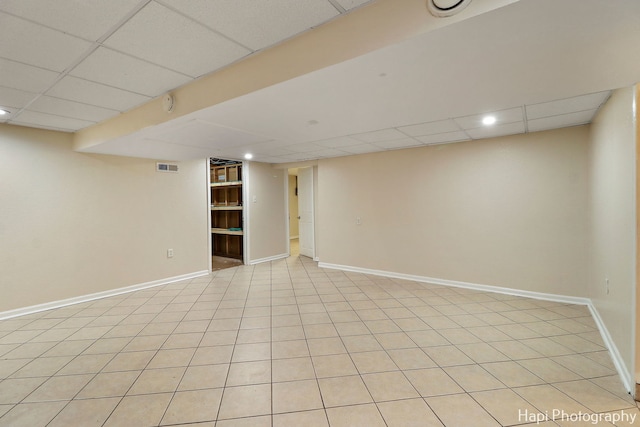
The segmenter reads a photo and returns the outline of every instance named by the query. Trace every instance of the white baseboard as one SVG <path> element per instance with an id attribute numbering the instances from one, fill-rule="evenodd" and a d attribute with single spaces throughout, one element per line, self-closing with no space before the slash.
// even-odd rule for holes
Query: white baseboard
<path id="1" fill-rule="evenodd" d="M 508 288 L 442 279 L 413 275 L 342 265 L 319 262 L 318 266 L 322 268 L 335 269 L 339 270 L 407 280 L 418 282 L 434 284 L 511 295 L 570 304 L 583 305 L 587 306 L 591 313 L 603 339 L 605 345 L 609 351 L 614 365 L 620 377 L 627 392 L 633 395 L 635 391 L 635 382 L 629 370 L 626 366 L 603 321 L 593 303 L 591 299 L 587 298 L 544 293 Z"/>
<path id="2" fill-rule="evenodd" d="M 262 259 L 250 260 L 247 265 L 253 265 L 261 263 L 273 261 L 281 259 L 286 258 L 290 255 L 288 254 L 278 254 L 280 255 L 275 255 L 270 257 L 260 258 Z"/>
<path id="3" fill-rule="evenodd" d="M 377 270 L 319 262 L 319 267 L 374 275 L 434 284 L 483 291 L 526 297 L 536 299 L 582 305 L 590 305 L 592 301 L 588 298 L 576 297 L 544 293 L 487 285 L 436 278 Z"/>
<path id="4" fill-rule="evenodd" d="M 209 274 L 209 271 L 205 270 L 143 283 L 115 289 L 66 299 L 12 310 L 0 312 L 0 320 L 31 314 L 47 310 L 54 309 L 95 300 L 132 292 L 158 286 L 199 277 Z"/>
<path id="5" fill-rule="evenodd" d="M 589 304 L 590 311 L 597 325 L 603 340 L 610 353 L 614 365 L 620 377 L 627 392 L 633 396 L 635 393 L 635 381 L 631 373 L 627 368 L 608 330 L 597 309 L 593 304 Z"/>

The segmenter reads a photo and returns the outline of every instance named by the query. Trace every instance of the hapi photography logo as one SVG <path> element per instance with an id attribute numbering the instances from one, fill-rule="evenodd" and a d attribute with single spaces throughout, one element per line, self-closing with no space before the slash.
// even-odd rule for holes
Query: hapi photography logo
<path id="1" fill-rule="evenodd" d="M 538 412 L 530 411 L 526 410 L 518 410 L 518 418 L 520 422 L 526 422 L 539 424 L 545 422 L 553 420 L 558 421 L 590 423 L 594 425 L 604 422 L 615 424 L 623 422 L 633 425 L 636 421 L 637 413 L 630 413 L 623 410 L 605 413 L 566 412 L 565 410 L 558 409 L 554 409 L 550 411 Z"/>

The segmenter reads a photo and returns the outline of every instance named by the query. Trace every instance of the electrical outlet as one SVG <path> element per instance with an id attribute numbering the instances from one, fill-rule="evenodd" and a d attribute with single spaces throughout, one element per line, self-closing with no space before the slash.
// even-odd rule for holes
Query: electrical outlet
<path id="1" fill-rule="evenodd" d="M 174 253 L 173 249 L 167 249 L 167 258 L 172 258 L 174 255 Z"/>
<path id="2" fill-rule="evenodd" d="M 361 225 L 362 223 L 361 217 L 356 217 L 356 225 Z"/>

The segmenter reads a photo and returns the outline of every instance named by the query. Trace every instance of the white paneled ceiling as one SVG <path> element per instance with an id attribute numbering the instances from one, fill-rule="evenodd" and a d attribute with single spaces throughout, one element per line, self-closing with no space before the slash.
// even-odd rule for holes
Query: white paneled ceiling
<path id="1" fill-rule="evenodd" d="M 211 156 L 237 159 L 250 152 L 257 161 L 281 163 L 487 138 L 589 123 L 614 89 L 640 82 L 640 62 L 635 54 L 640 43 L 640 0 L 514 0 L 511 4 L 413 37 L 396 44 L 91 147 L 92 152 L 176 160 Z M 0 9 L 0 107 L 11 111 L 0 122 L 68 131 L 80 130 L 129 110 L 175 88 L 372 2 L 365 0 L 155 0 L 1 0 Z M 488 114 L 495 116 L 496 124 L 486 127 L 481 121 Z"/>
<path id="2" fill-rule="evenodd" d="M 0 8 L 0 108 L 9 111 L 9 115 L 0 117 L 0 122 L 74 132 L 129 110 L 201 76 L 213 72 L 255 52 L 324 23 L 370 1 L 304 0 L 271 0 L 267 2 L 249 0 L 1 0 Z"/>

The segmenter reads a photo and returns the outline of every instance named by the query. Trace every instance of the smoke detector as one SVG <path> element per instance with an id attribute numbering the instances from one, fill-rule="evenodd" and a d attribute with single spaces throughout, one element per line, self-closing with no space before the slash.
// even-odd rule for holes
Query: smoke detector
<path id="1" fill-rule="evenodd" d="M 169 93 L 168 93 L 163 96 L 162 101 L 162 106 L 164 111 L 168 113 L 172 112 L 174 108 L 175 104 L 175 99 L 173 95 Z"/>
<path id="2" fill-rule="evenodd" d="M 460 12 L 467 7 L 471 0 L 427 0 L 427 8 L 431 14 L 437 17 L 447 17 L 452 16 Z"/>

